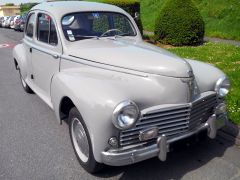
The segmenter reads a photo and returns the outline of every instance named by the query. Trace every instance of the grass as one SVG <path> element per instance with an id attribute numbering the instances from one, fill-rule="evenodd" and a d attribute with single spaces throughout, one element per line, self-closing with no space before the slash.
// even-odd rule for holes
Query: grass
<path id="1" fill-rule="evenodd" d="M 224 71 L 230 79 L 231 81 L 231 90 L 229 94 L 226 99 L 227 99 L 228 108 L 229 116 L 230 120 L 234 123 L 240 125 L 240 92 L 239 94 L 240 86 L 240 47 L 237 47 L 233 45 L 230 45 L 222 43 L 214 43 L 208 42 L 201 46 L 193 47 L 176 47 L 168 48 L 168 50 L 182 57 L 187 58 L 198 60 L 213 64 L 214 65 Z"/>
<path id="2" fill-rule="evenodd" d="M 206 0 L 192 0 L 196 5 L 200 11 L 205 23 L 206 29 L 206 36 L 212 37 L 216 37 L 229 39 L 240 40 L 240 0 L 211 0 L 212 1 Z M 154 31 L 155 21 L 157 17 L 157 13 L 163 4 L 167 0 L 140 0 L 141 4 L 141 11 L 142 15 L 141 16 L 143 24 L 145 30 L 150 31 Z"/>

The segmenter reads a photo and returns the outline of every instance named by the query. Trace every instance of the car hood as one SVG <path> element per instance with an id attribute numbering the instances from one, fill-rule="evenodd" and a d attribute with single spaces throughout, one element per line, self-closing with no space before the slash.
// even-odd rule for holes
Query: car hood
<path id="1" fill-rule="evenodd" d="M 190 77 L 192 69 L 188 62 L 169 52 L 163 49 L 142 41 L 138 42 L 130 40 L 127 40 L 127 38 L 119 38 L 115 39 L 105 38 L 99 39 L 91 39 L 73 42 L 67 45 L 66 51 L 68 55 L 102 64 L 123 68 L 153 74 L 166 76 L 173 77 Z"/>

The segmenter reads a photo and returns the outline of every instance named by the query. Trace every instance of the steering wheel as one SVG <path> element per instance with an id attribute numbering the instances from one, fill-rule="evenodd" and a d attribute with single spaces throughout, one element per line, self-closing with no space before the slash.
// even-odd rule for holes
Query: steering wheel
<path id="1" fill-rule="evenodd" d="M 121 30 L 117 29 L 110 29 L 100 35 L 99 37 L 103 37 L 107 34 L 111 32 L 115 32 L 113 31 L 123 33 Z"/>

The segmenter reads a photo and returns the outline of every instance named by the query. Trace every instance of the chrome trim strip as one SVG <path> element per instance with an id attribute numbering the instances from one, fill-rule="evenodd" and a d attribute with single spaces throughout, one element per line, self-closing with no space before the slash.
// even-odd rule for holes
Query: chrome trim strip
<path id="1" fill-rule="evenodd" d="M 99 62 L 84 58 L 71 55 L 68 56 L 75 58 L 79 58 L 83 60 L 98 64 L 109 66 L 117 68 L 123 68 L 128 70 L 135 71 L 141 73 L 146 73 L 148 72 L 144 72 L 133 69 L 120 66 L 113 65 Z"/>
<path id="2" fill-rule="evenodd" d="M 140 73 L 142 74 L 138 74 L 133 72 L 128 72 L 120 70 L 114 69 L 113 68 L 123 69 L 125 68 L 116 67 L 108 65 L 103 64 L 96 62 L 92 62 L 85 59 L 78 58 L 79 60 L 80 61 L 76 60 L 73 60 L 69 58 L 62 56 L 61 55 L 61 59 L 77 63 L 88 66 L 102 69 L 106 70 L 113 71 L 117 72 L 122 73 L 133 75 L 141 77 L 145 77 L 145 78 L 149 76 L 147 75 L 143 75 L 144 73 L 142 72 L 138 72 Z M 92 65 L 95 64 L 97 64 L 107 66 L 113 67 L 114 68 L 102 67 L 96 65 Z M 81 62 L 84 61 L 86 62 Z M 89 63 L 94 63 L 92 64 Z M 135 70 L 130 70 L 133 71 Z"/>

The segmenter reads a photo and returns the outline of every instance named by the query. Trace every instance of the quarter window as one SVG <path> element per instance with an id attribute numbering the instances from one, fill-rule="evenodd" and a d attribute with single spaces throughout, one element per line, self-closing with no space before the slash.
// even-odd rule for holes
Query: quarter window
<path id="1" fill-rule="evenodd" d="M 56 29 L 53 21 L 50 21 L 50 33 L 49 44 L 53 45 L 57 45 L 58 43 L 58 41 Z"/>
<path id="2" fill-rule="evenodd" d="M 28 18 L 28 22 L 26 27 L 26 31 L 25 32 L 27 36 L 32 38 L 33 37 L 33 33 L 35 18 L 35 14 L 30 14 L 30 16 Z"/>
<path id="3" fill-rule="evenodd" d="M 39 41 L 53 45 L 57 45 L 58 41 L 57 36 L 55 25 L 50 16 L 46 14 L 40 13 L 38 16 L 38 21 L 37 38 Z"/>

